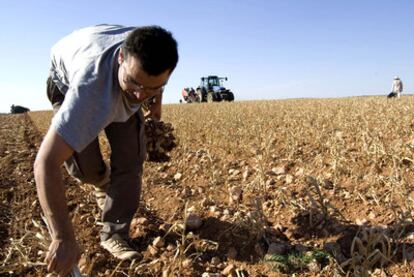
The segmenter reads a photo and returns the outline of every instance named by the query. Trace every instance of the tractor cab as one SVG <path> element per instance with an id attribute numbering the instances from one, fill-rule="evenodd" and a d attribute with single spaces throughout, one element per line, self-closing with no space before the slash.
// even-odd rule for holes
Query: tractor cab
<path id="1" fill-rule="evenodd" d="M 223 80 L 227 81 L 227 77 L 223 77 L 221 78 L 217 76 L 209 76 L 207 77 L 202 77 L 201 80 L 201 86 L 210 89 L 208 90 L 213 90 L 219 88 L 223 88 L 224 90 L 223 84 Z"/>

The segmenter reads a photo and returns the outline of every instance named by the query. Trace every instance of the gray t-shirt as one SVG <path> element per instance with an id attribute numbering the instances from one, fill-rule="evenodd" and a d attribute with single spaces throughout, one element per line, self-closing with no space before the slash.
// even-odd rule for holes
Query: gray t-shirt
<path id="1" fill-rule="evenodd" d="M 51 64 L 50 76 L 61 92 L 66 95 L 61 107 L 52 120 L 52 125 L 58 133 L 76 152 L 80 152 L 97 137 L 100 131 L 113 122 L 125 122 L 132 115 L 139 110 L 140 105 L 130 103 L 122 92 L 118 80 L 118 71 L 119 65 L 117 61 L 119 50 L 123 42 L 134 27 L 125 27 L 117 25 L 98 25 L 77 30 L 57 42 L 51 49 Z"/>

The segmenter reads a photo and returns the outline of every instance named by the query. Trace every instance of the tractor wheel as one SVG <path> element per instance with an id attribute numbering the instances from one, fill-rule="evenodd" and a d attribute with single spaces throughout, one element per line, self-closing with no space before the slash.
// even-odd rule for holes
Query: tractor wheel
<path id="1" fill-rule="evenodd" d="M 228 92 L 227 97 L 227 99 L 225 100 L 230 101 L 228 102 L 234 101 L 234 94 L 232 92 Z"/>
<path id="2" fill-rule="evenodd" d="M 207 95 L 207 101 L 208 103 L 212 103 L 214 101 L 213 94 L 212 92 L 208 92 Z"/>

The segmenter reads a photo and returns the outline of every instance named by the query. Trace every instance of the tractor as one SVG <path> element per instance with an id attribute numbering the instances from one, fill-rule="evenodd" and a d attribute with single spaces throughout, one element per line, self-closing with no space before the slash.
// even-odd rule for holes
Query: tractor
<path id="1" fill-rule="evenodd" d="M 234 101 L 234 93 L 227 89 L 222 85 L 223 81 L 227 81 L 227 77 L 210 76 L 211 75 L 206 77 L 201 77 L 201 84 L 196 89 L 196 93 L 198 102 L 209 102 L 223 101 L 221 100 L 228 101 Z"/>

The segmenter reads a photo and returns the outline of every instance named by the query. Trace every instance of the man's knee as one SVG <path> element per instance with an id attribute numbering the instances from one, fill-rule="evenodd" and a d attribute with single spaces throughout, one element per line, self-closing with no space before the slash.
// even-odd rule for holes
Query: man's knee
<path id="1" fill-rule="evenodd" d="M 93 167 L 88 167 L 80 168 L 78 164 L 72 157 L 71 161 L 67 161 L 65 162 L 65 166 L 69 174 L 70 175 L 76 179 L 83 183 L 95 184 L 95 185 L 100 183 L 106 176 L 106 175 L 110 174 L 110 170 L 109 165 L 105 164 L 107 163 L 102 162 L 102 165 Z"/>

